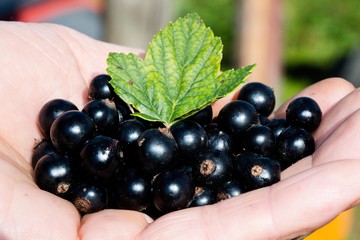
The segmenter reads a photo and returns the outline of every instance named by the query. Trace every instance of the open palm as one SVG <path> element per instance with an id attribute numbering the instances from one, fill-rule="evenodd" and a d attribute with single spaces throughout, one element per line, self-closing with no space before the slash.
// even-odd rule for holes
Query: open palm
<path id="1" fill-rule="evenodd" d="M 106 210 L 88 215 L 81 219 L 76 209 L 68 202 L 41 190 L 34 184 L 30 165 L 31 151 L 35 141 L 41 137 L 40 132 L 36 124 L 38 110 L 46 101 L 56 98 L 66 98 L 81 108 L 85 104 L 88 83 L 95 75 L 105 72 L 107 55 L 110 51 L 133 52 L 142 55 L 141 51 L 122 47 L 96 41 L 69 29 L 55 25 L 12 23 L 0 22 L 0 83 L 1 115 L 0 135 L 0 239 L 182 239 L 286 239 L 307 234 L 330 221 L 341 212 L 357 204 L 360 197 L 360 184 L 357 175 L 360 168 L 360 141 L 354 141 L 360 134 L 360 94 L 349 83 L 340 79 L 326 79 L 306 89 L 299 94 L 313 97 L 320 105 L 324 114 L 323 122 L 315 134 L 317 149 L 315 153 L 284 171 L 282 181 L 272 186 L 254 191 L 210 206 L 188 209 L 168 214 L 153 222 L 144 214 L 132 211 L 116 210 Z M 273 115 L 284 116 L 286 103 Z M 218 110 L 224 102 L 213 105 Z"/>

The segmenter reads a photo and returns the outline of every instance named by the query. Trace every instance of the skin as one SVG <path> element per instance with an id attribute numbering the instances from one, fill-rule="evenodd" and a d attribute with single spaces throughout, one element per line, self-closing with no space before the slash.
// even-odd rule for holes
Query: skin
<path id="1" fill-rule="evenodd" d="M 294 96 L 310 96 L 318 102 L 323 112 L 323 122 L 314 134 L 317 148 L 314 154 L 300 161 L 283 172 L 281 181 L 273 186 L 256 190 L 210 206 L 188 209 L 168 214 L 154 221 L 144 214 L 132 211 L 118 210 L 104 210 L 81 218 L 75 208 L 68 202 L 41 190 L 34 183 L 30 165 L 31 151 L 36 139 L 41 139 L 41 134 L 36 124 L 38 111 L 46 101 L 56 98 L 69 99 L 81 109 L 86 101 L 86 89 L 91 79 L 99 73 L 105 73 L 107 53 L 114 51 L 143 55 L 142 51 L 96 41 L 72 30 L 55 25 L 0 22 L 0 64 L 1 68 L 0 75 L 1 86 L 0 97 L 3 101 L 0 110 L 1 121 L 0 130 L 0 239 L 109 239 L 174 239 L 290 239 L 308 234 L 329 222 L 340 213 L 359 204 L 360 188 L 358 173 L 360 166 L 360 141 L 355 141 L 355 137 L 360 136 L 360 92 L 344 79 L 332 78 L 320 81 Z M 235 96 L 236 92 L 213 105 L 216 113 L 228 101 Z M 284 116 L 288 101 L 274 113 L 273 117 Z"/>

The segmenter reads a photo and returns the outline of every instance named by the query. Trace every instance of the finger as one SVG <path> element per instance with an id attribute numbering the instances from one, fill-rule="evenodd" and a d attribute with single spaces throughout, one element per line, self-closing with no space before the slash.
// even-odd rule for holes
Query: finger
<path id="1" fill-rule="evenodd" d="M 358 142 L 353 140 L 354 136 L 359 133 L 359 125 L 358 123 L 359 113 L 354 114 L 360 107 L 360 89 L 355 89 L 343 98 L 324 114 L 322 121 L 318 129 L 313 134 L 316 141 L 316 151 L 314 155 L 315 163 L 312 162 L 313 158 L 312 156 L 306 157 L 282 172 L 282 178 L 286 178 L 298 172 L 311 168 L 313 164 L 320 164 L 333 159 L 352 158 L 360 158 L 360 154 L 357 150 L 359 146 L 352 146 Z M 353 114 L 355 116 L 348 117 Z"/>
<path id="2" fill-rule="evenodd" d="M 51 27 L 61 36 L 69 36 L 63 39 L 69 44 L 69 46 L 78 60 L 78 65 L 81 66 L 79 70 L 80 70 L 82 75 L 84 79 L 87 83 L 95 76 L 99 74 L 105 74 L 107 66 L 107 57 L 110 52 L 119 52 L 127 54 L 129 53 L 133 53 L 142 57 L 143 57 L 145 53 L 143 49 L 134 48 L 122 46 L 119 45 L 96 40 L 73 29 L 64 26 L 56 25 L 51 24 Z"/>
<path id="3" fill-rule="evenodd" d="M 82 218 L 81 226 L 79 231 L 79 235 L 80 239 L 92 240 L 99 240 L 97 239 L 108 240 L 118 239 L 127 240 L 133 240 L 152 220 L 146 215 L 135 211 L 119 210 L 106 210 L 95 213 L 87 215 Z"/>
<path id="4" fill-rule="evenodd" d="M 329 111 L 324 114 L 322 121 L 319 127 L 315 133 L 314 131 L 314 136 L 317 141 L 318 145 L 322 143 L 328 135 L 336 129 L 343 121 L 360 108 L 360 89 L 356 89 L 351 92 L 343 98 L 337 103 Z"/>
<path id="5" fill-rule="evenodd" d="M 359 102 L 360 94 L 358 88 L 342 99 L 342 100 L 326 113 L 319 128 L 314 134 L 316 141 L 316 150 L 313 155 L 299 161 L 287 169 L 282 174 L 282 178 L 286 178 L 300 171 L 308 169 L 314 165 L 317 165 L 338 159 L 356 158 L 360 159 L 360 153 L 358 150 L 360 146 L 359 142 L 355 140 L 360 133 L 360 124 L 358 124 L 360 120 L 360 106 Z"/>
<path id="6" fill-rule="evenodd" d="M 284 102 L 274 113 L 274 117 L 285 117 L 286 108 L 291 101 L 297 97 L 306 96 L 313 98 L 319 105 L 321 109 L 323 114 L 324 114 L 330 109 L 341 99 L 349 93 L 354 90 L 354 86 L 349 82 L 341 78 L 329 78 L 318 82 L 306 88 L 295 95 L 291 98 Z"/>
<path id="7" fill-rule="evenodd" d="M 1 225 L 0 229 L 0 239 L 76 239 L 80 219 L 78 213 L 71 203 L 52 194 L 41 190 L 36 186 L 31 176 L 29 167 L 18 153 L 0 139 L 0 167 L 1 171 L 0 178 L 0 221 Z"/>
<path id="8" fill-rule="evenodd" d="M 352 114 L 325 139 L 313 155 L 314 166 L 338 159 L 356 158 L 360 159 L 360 153 L 359 151 L 360 143 L 357 139 L 360 133 L 360 123 L 359 125 L 360 117 L 360 110 L 358 110 Z"/>
<path id="9" fill-rule="evenodd" d="M 214 205 L 183 210 L 166 215 L 152 223 L 139 235 L 138 239 L 174 239 L 251 239 L 255 240 L 272 239 L 290 239 L 302 235 L 306 235 L 329 222 L 341 212 L 353 206 L 359 202 L 360 185 L 358 183 L 357 170 L 360 166 L 360 160 L 344 160 L 321 165 L 317 167 L 288 178 L 270 187 L 259 189 L 219 203 Z"/>
<path id="10" fill-rule="evenodd" d="M 313 167 L 313 160 L 312 155 L 310 155 L 298 161 L 294 164 L 287 168 L 281 172 L 281 179 L 283 180 L 294 175 L 307 170 Z"/>

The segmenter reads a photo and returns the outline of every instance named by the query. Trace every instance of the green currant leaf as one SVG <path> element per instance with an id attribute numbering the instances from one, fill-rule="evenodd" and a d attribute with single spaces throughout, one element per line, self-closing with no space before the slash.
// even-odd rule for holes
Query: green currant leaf
<path id="1" fill-rule="evenodd" d="M 130 54 L 126 55 L 122 53 L 110 53 L 107 62 L 109 66 L 107 70 L 109 74 L 112 78 L 111 83 L 116 93 L 126 102 L 145 115 L 144 116 L 139 116 L 151 121 L 156 121 L 160 118 L 151 98 L 149 90 L 146 86 L 145 75 L 146 72 L 143 60 L 134 54 Z"/>
<path id="2" fill-rule="evenodd" d="M 235 90 L 242 84 L 244 83 L 246 79 L 251 73 L 255 66 L 255 64 L 254 64 L 234 70 L 233 68 L 222 73 L 218 76 L 216 80 L 217 86 L 216 98 L 219 99 L 224 97 Z"/>
<path id="3" fill-rule="evenodd" d="M 229 70 L 220 74 L 220 65 L 222 57 L 222 43 L 220 38 L 215 36 L 211 30 L 203 22 L 197 14 L 190 14 L 186 16 L 168 24 L 166 28 L 156 34 L 149 45 L 144 60 L 134 54 L 110 53 L 107 60 L 108 66 L 107 70 L 112 79 L 110 82 L 116 93 L 127 103 L 137 110 L 133 115 L 152 121 L 161 121 L 167 126 L 196 112 L 229 93 L 239 86 L 251 72 L 252 66 L 247 67 L 236 70 Z"/>

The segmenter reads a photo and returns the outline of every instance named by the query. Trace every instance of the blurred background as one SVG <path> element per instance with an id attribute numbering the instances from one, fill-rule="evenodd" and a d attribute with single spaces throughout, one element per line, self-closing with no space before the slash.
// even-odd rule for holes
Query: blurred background
<path id="1" fill-rule="evenodd" d="M 204 21 L 224 43 L 222 69 L 235 68 L 254 63 L 258 64 L 249 80 L 263 82 L 274 88 L 279 104 L 295 93 L 310 84 L 328 77 L 342 77 L 353 83 L 356 87 L 360 86 L 360 32 L 357 28 L 360 24 L 360 13 L 357 9 L 358 0 L 337 1 L 333 0 L 301 1 L 290 1 L 274 0 L 270 1 L 256 0 L 179 0 L 175 1 L 165 0 L 4 0 L 0 0 L 0 21 L 49 22 L 68 26 L 97 39 L 123 45 L 145 49 L 155 33 L 164 28 L 168 23 L 191 12 L 197 12 Z M 319 239 L 346 240 L 360 239 L 360 211 L 356 208 L 342 214 L 328 225 L 311 235 L 307 240 Z"/>

